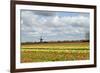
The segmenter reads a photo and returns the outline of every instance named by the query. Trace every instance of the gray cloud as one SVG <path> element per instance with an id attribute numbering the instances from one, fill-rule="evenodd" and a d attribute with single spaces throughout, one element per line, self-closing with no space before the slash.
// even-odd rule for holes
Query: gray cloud
<path id="1" fill-rule="evenodd" d="M 44 11 L 33 11 L 34 14 L 44 16 L 53 16 L 57 13 L 56 12 Z"/>
<path id="2" fill-rule="evenodd" d="M 63 36 L 67 35 L 66 38 L 69 39 L 67 38 L 71 39 L 71 38 L 74 39 L 75 39 L 75 36 L 71 35 L 67 36 L 69 35 L 67 34 L 80 34 L 84 36 L 85 33 L 88 32 L 89 32 L 89 17 L 85 16 L 87 15 L 70 16 L 61 16 L 63 17 L 56 15 L 56 13 L 55 12 L 43 11 L 29 11 L 25 10 L 27 11 L 23 10 L 25 11 L 21 11 L 21 29 L 22 35 L 21 33 L 22 37 L 21 36 L 22 40 L 25 40 L 25 36 L 24 38 L 25 35 L 29 37 L 37 37 L 41 36 L 42 33 L 45 36 L 55 36 L 56 37 L 60 35 L 65 35 Z M 81 39 L 82 38 L 81 37 L 84 38 L 84 37 L 80 36 L 77 38 Z M 32 39 L 29 40 L 35 40 L 36 42 L 36 40 L 32 38 Z M 51 39 L 56 39 L 54 37 Z M 24 36 L 23 34 L 24 32 Z M 70 36 L 70 38 L 68 37 Z M 52 38 L 48 38 L 50 39 Z M 62 38 L 63 40 L 63 37 Z"/>

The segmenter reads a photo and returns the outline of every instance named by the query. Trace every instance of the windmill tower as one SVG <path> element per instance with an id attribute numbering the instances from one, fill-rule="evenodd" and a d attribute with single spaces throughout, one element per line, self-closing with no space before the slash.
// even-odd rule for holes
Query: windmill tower
<path id="1" fill-rule="evenodd" d="M 43 42 L 43 39 L 41 35 L 40 40 L 40 42 Z"/>

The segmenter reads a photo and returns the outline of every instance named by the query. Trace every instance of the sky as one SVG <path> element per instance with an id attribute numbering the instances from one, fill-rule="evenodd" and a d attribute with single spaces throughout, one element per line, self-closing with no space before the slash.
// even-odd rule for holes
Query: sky
<path id="1" fill-rule="evenodd" d="M 68 41 L 79 40 L 83 40 L 87 39 L 86 34 L 88 33 L 89 36 L 90 28 L 90 14 L 85 12 L 72 12 L 64 11 L 66 12 L 62 11 L 46 11 L 40 10 L 42 11 L 32 10 L 21 10 L 20 13 L 20 19 L 21 29 L 20 27 L 21 31 L 21 42 L 39 42 L 40 40 L 41 35 L 43 39 L 43 41 Z"/>

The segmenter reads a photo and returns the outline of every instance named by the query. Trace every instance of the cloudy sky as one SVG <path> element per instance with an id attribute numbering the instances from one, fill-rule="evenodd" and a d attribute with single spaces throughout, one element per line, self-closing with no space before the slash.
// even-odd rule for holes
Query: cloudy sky
<path id="1" fill-rule="evenodd" d="M 89 31 L 90 25 L 89 27 L 90 23 L 90 17 L 89 13 L 84 13 L 80 12 L 82 13 L 76 12 L 69 12 L 53 11 L 44 11 L 28 10 L 23 10 L 19 11 L 22 13 L 20 14 L 21 22 L 20 20 L 21 26 L 21 42 L 38 42 L 41 36 L 44 40 L 45 41 L 62 41 L 67 40 L 65 41 L 76 40 L 82 40 L 87 39 L 86 37 L 86 33 L 90 32 Z"/>

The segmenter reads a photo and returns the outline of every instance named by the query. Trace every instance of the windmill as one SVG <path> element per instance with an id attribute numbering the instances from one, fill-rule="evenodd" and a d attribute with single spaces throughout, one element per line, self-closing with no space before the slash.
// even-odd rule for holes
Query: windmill
<path id="1" fill-rule="evenodd" d="M 43 39 L 41 35 L 40 40 L 40 42 L 43 42 Z"/>

